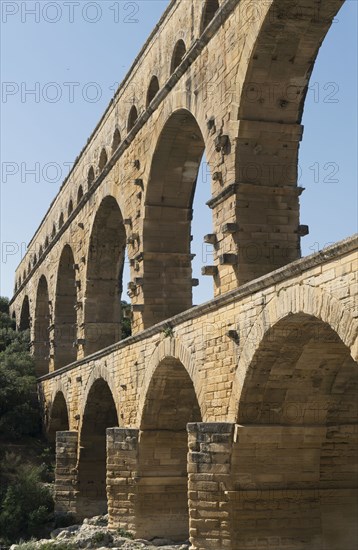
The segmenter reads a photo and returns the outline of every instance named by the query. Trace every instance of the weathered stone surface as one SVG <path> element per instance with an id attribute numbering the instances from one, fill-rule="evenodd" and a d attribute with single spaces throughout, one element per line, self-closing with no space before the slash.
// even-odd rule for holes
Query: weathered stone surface
<path id="1" fill-rule="evenodd" d="M 109 512 L 109 526 L 130 531 L 140 538 L 185 540 L 189 534 L 193 550 L 239 550 L 270 547 L 286 550 L 352 550 L 356 548 L 356 461 L 357 449 L 358 325 L 357 238 L 347 239 L 305 259 L 299 259 L 302 227 L 299 217 L 299 197 L 304 189 L 297 186 L 297 157 L 302 134 L 301 116 L 309 79 L 317 52 L 342 2 L 338 0 L 315 1 L 183 0 L 171 3 L 88 142 L 37 231 L 17 271 L 15 294 L 10 306 L 19 327 L 30 329 L 48 435 L 54 442 L 57 431 L 56 507 L 81 518 Z M 193 194 L 203 150 L 212 174 L 210 207 L 213 213 L 213 228 L 207 240 L 214 243 L 214 254 L 204 272 L 213 276 L 215 299 L 191 310 L 193 284 L 190 243 Z M 131 281 L 128 288 L 132 306 L 132 337 L 121 342 L 121 281 L 125 251 L 130 261 Z M 133 90 L 146 92 L 138 97 L 133 106 Z"/>

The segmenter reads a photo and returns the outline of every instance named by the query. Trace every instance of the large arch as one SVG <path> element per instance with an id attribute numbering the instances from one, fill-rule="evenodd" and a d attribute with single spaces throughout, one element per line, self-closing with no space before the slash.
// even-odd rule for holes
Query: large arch
<path id="1" fill-rule="evenodd" d="M 55 307 L 55 351 L 54 356 L 55 370 L 75 361 L 77 358 L 77 349 L 76 345 L 77 331 L 77 299 L 75 262 L 72 250 L 69 245 L 65 245 L 60 258 L 57 276 Z"/>
<path id="2" fill-rule="evenodd" d="M 83 414 L 79 443 L 80 449 L 78 464 L 78 483 L 77 514 L 79 519 L 107 513 L 106 472 L 106 428 L 118 427 L 118 417 L 113 395 L 107 383 L 100 377 L 92 385 L 88 393 Z"/>
<path id="3" fill-rule="evenodd" d="M 265 540 L 276 537 L 285 542 L 281 548 L 318 548 L 330 550 L 353 549 L 357 541 L 358 531 L 355 519 L 357 512 L 356 460 L 358 449 L 357 427 L 358 423 L 358 365 L 353 359 L 348 348 L 329 324 L 311 315 L 296 312 L 283 318 L 267 330 L 254 355 L 245 376 L 237 412 L 238 434 L 232 457 L 233 486 L 241 497 L 232 501 L 233 516 L 231 520 L 234 548 L 242 548 L 243 542 L 251 537 L 259 537 Z M 257 526 L 257 514 L 265 513 L 266 521 Z M 246 500 L 245 517 L 241 513 Z"/>
<path id="4" fill-rule="evenodd" d="M 144 280 L 143 291 L 145 307 L 142 319 L 145 328 L 190 308 L 192 304 L 191 230 L 192 208 L 198 173 L 205 147 L 205 143 L 200 127 L 192 114 L 184 108 L 174 112 L 166 122 L 159 138 L 153 157 L 145 201 L 145 212 L 143 232 L 144 271 Z"/>
<path id="5" fill-rule="evenodd" d="M 47 428 L 47 438 L 53 445 L 56 441 L 56 433 L 59 431 L 69 431 L 69 416 L 67 404 L 64 395 L 62 391 L 57 391 L 51 406 Z"/>
<path id="6" fill-rule="evenodd" d="M 51 321 L 50 315 L 48 286 L 46 277 L 42 275 L 39 281 L 37 289 L 34 325 L 34 352 L 36 371 L 37 375 L 40 376 L 44 375 L 48 372 L 49 366 L 50 342 L 49 331 Z"/>
<path id="7" fill-rule="evenodd" d="M 23 300 L 21 308 L 19 325 L 18 327 L 20 331 L 29 330 L 30 328 L 30 308 L 29 299 L 27 295 L 26 294 Z"/>
<path id="8" fill-rule="evenodd" d="M 121 339 L 121 308 L 122 278 L 124 263 L 126 239 L 126 234 L 121 211 L 115 198 L 107 195 L 102 201 L 97 211 L 92 228 L 87 263 L 87 281 L 85 305 L 85 354 L 87 355 L 114 343 Z"/>
<path id="9" fill-rule="evenodd" d="M 307 228 L 299 223 L 299 197 L 303 189 L 297 186 L 298 178 L 298 154 L 303 132 L 301 120 L 310 77 L 321 44 L 344 0 L 330 0 L 326 2 L 273 0 L 255 5 L 248 15 L 252 31 L 245 42 L 239 67 L 236 101 L 239 124 L 235 156 L 237 216 L 241 231 L 234 236 L 239 252 L 239 283 L 243 284 L 294 261 L 301 256 L 300 237 L 307 235 Z"/>
<path id="10" fill-rule="evenodd" d="M 176 357 L 166 356 L 158 365 L 152 377 L 145 398 L 140 424 L 138 475 L 139 481 L 137 486 L 135 520 L 136 524 L 136 536 L 146 538 L 162 537 L 182 541 L 187 540 L 189 532 L 187 463 L 188 443 L 186 427 L 188 422 L 201 422 L 201 413 L 193 383 L 186 369 Z"/>

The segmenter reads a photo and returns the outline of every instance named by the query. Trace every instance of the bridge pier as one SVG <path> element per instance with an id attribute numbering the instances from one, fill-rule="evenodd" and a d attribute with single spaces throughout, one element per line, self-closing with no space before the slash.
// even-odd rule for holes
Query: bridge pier
<path id="1" fill-rule="evenodd" d="M 56 434 L 56 458 L 55 481 L 55 509 L 57 512 L 70 513 L 76 516 L 77 512 L 77 467 L 78 431 L 58 431 Z"/>
<path id="2" fill-rule="evenodd" d="M 126 531 L 135 532 L 136 528 L 135 512 L 136 496 L 137 487 L 136 487 L 138 464 L 139 440 L 139 429 L 108 428 L 106 432 L 107 434 L 107 476 L 106 480 L 108 505 L 109 523 L 109 528 L 121 528 Z"/>

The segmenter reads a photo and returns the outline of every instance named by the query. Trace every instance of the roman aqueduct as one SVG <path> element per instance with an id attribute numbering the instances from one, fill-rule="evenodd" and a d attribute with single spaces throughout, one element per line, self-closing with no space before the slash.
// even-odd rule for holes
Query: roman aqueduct
<path id="1" fill-rule="evenodd" d="M 56 445 L 56 507 L 80 518 L 108 511 L 110 525 L 132 531 L 138 538 L 165 537 L 182 541 L 190 536 L 192 549 L 354 550 L 357 542 L 357 447 L 358 323 L 357 238 L 351 237 L 307 258 L 300 258 L 300 240 L 308 231 L 299 221 L 298 151 L 303 132 L 301 120 L 309 80 L 320 46 L 343 0 L 173 0 L 144 46 L 80 155 L 36 232 L 18 268 L 11 311 L 19 328 L 30 330 L 47 435 Z M 213 262 L 202 269 L 213 281 L 215 299 L 192 308 L 191 231 L 192 207 L 199 165 L 204 151 L 210 168 L 213 230 L 204 240 L 213 247 Z M 129 258 L 132 336 L 122 340 L 122 278 L 125 253 Z M 133 91 L 146 90 L 139 101 Z"/>

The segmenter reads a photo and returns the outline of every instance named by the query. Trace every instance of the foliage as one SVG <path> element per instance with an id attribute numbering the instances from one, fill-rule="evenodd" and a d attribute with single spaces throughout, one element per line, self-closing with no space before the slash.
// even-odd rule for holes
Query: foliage
<path id="1" fill-rule="evenodd" d="M 29 352 L 29 331 L 16 332 L 14 322 L 9 315 L 8 300 L 0 297 L 0 436 L 3 442 L 9 442 L 27 436 L 39 435 L 41 426 L 40 415 L 36 387 L 36 379 L 33 360 Z M 49 489 L 41 482 L 46 466 L 35 466 L 23 461 L 20 455 L 2 450 L 0 458 L 0 529 L 1 537 L 0 542 L 7 544 L 31 537 L 40 535 L 43 531 L 43 527 L 53 516 L 53 500 Z"/>
<path id="2" fill-rule="evenodd" d="M 15 332 L 14 322 L 8 315 L 8 304 L 6 299 L 0 297 L 0 435 L 10 439 L 18 439 L 24 435 L 34 435 L 40 432 L 40 416 L 36 388 L 36 380 L 34 368 L 34 362 L 29 352 L 29 331 Z"/>
<path id="3" fill-rule="evenodd" d="M 122 309 L 122 338 L 124 339 L 132 335 L 131 326 L 131 306 L 126 301 L 122 301 L 121 303 Z"/>
<path id="4" fill-rule="evenodd" d="M 51 520 L 53 515 L 53 500 L 49 489 L 40 481 L 43 474 L 43 468 L 27 464 L 21 463 L 21 459 L 12 453 L 7 453 L 1 458 L 0 467 L 0 484 L 1 488 L 0 499 L 0 531 L 6 543 L 17 541 L 21 538 L 27 538 L 33 536 L 40 536 L 43 530 L 43 526 Z"/>
<path id="5" fill-rule="evenodd" d="M 51 541 L 40 544 L 36 544 L 36 541 L 32 541 L 25 543 L 18 545 L 18 550 L 54 550 L 52 549 L 61 550 L 76 550 L 76 545 L 72 544 L 68 542 L 62 542 L 58 543 L 57 541 Z"/>
<path id="6" fill-rule="evenodd" d="M 121 537 L 133 540 L 134 539 L 134 535 L 130 532 L 122 528 L 118 528 L 117 531 L 117 532 Z"/>

